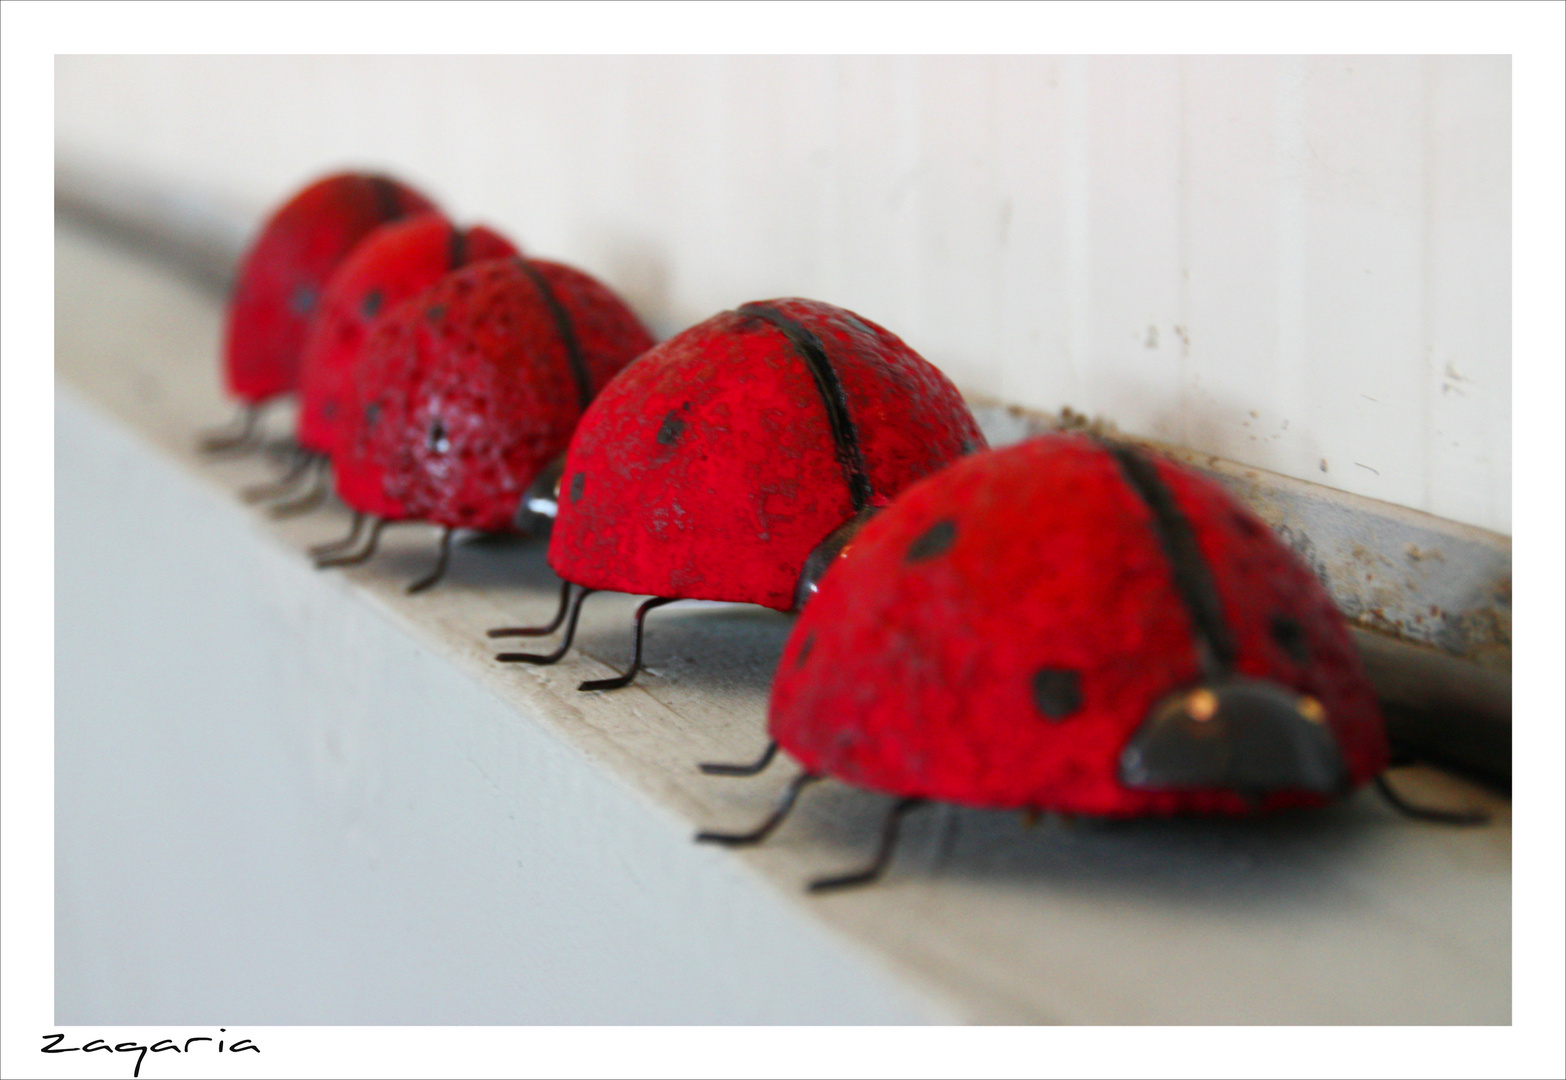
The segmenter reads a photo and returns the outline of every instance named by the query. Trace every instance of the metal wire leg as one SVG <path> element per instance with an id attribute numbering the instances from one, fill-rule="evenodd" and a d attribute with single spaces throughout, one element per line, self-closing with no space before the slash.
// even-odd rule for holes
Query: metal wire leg
<path id="1" fill-rule="evenodd" d="M 1489 822 L 1490 815 L 1482 811 L 1449 810 L 1417 806 L 1406 801 L 1390 784 L 1383 774 L 1375 777 L 1374 782 L 1377 789 L 1387 802 L 1404 815 L 1417 820 L 1459 826 L 1483 825 Z"/>
<path id="2" fill-rule="evenodd" d="M 253 449 L 257 442 L 260 407 L 252 404 L 241 405 L 239 412 L 228 428 L 204 433 L 198 439 L 199 448 L 204 452 L 217 453 Z"/>
<path id="3" fill-rule="evenodd" d="M 606 679 L 584 681 L 579 686 L 579 691 L 592 691 L 616 689 L 628 685 L 635 677 L 642 665 L 643 641 L 643 626 L 646 615 L 650 610 L 674 602 L 677 598 L 654 598 L 643 603 L 637 610 L 634 621 L 634 651 L 631 666 L 624 674 Z"/>
<path id="4" fill-rule="evenodd" d="M 699 763 L 699 769 L 703 774 L 736 777 L 747 777 L 756 775 L 765 770 L 775 757 L 778 750 L 778 743 L 774 740 L 770 740 L 762 754 L 755 762 L 741 764 L 721 763 Z"/>
<path id="5" fill-rule="evenodd" d="M 327 494 L 326 476 L 330 460 L 323 455 L 313 459 L 312 480 L 308 489 L 299 497 L 271 506 L 269 513 L 273 518 L 280 519 L 299 515 L 314 508 L 323 502 Z"/>
<path id="6" fill-rule="evenodd" d="M 815 893 L 852 887 L 873 882 L 882 876 L 888 865 L 899 834 L 901 819 L 907 812 L 925 804 L 925 799 L 917 797 L 906 797 L 898 800 L 889 813 L 884 823 L 878 851 L 870 865 L 863 870 L 839 876 L 817 879 L 809 883 L 808 890 Z"/>
<path id="7" fill-rule="evenodd" d="M 292 460 L 284 474 L 275 480 L 245 488 L 241 493 L 241 499 L 249 504 L 279 498 L 289 494 L 300 479 L 313 464 L 317 455 L 296 447 L 291 455 Z"/>
<path id="8" fill-rule="evenodd" d="M 576 595 L 570 607 L 564 636 L 557 650 L 551 654 L 503 653 L 497 655 L 496 660 L 500 662 L 516 662 L 543 665 L 555 664 L 564 656 L 573 641 L 582 604 L 586 597 L 596 590 L 583 588 Z"/>
<path id="9" fill-rule="evenodd" d="M 569 581 L 562 581 L 557 611 L 550 622 L 546 626 L 526 627 L 509 627 L 493 628 L 486 632 L 489 638 L 542 636 L 546 636 L 555 632 L 563 622 L 568 610 L 572 585 Z"/>
<path id="10" fill-rule="evenodd" d="M 437 583 L 444 575 L 448 565 L 452 540 L 455 530 L 448 525 L 443 531 L 439 543 L 437 562 L 431 571 L 424 577 L 410 584 L 406 590 L 409 595 L 421 592 Z"/>
<path id="11" fill-rule="evenodd" d="M 788 786 L 771 814 L 755 828 L 746 833 L 723 833 L 708 831 L 699 832 L 695 838 L 697 842 L 710 842 L 730 846 L 746 846 L 760 843 L 778 827 L 794 806 L 801 791 L 807 786 L 820 778 L 819 774 L 802 772 Z"/>
<path id="12" fill-rule="evenodd" d="M 353 514 L 350 530 L 346 536 L 339 540 L 311 547 L 308 551 L 312 558 L 317 559 L 351 549 L 356 545 L 363 530 L 367 517 L 366 513 L 356 510 Z"/>
<path id="13" fill-rule="evenodd" d="M 359 551 L 333 555 L 317 558 L 315 565 L 318 569 L 359 564 L 368 560 L 374 553 L 377 547 L 379 536 L 388 523 L 385 518 L 374 518 L 365 543 Z"/>

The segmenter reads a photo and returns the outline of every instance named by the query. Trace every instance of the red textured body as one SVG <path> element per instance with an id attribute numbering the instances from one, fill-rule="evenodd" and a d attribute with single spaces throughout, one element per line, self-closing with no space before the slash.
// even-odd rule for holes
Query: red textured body
<path id="1" fill-rule="evenodd" d="M 387 520 L 404 520 L 410 516 L 403 505 L 385 494 L 385 464 L 377 456 L 377 432 L 388 409 L 406 411 L 403 405 L 412 391 L 421 354 L 417 341 L 427 317 L 422 293 L 398 305 L 372 324 L 359 359 L 353 368 L 348 405 L 332 467 L 333 484 L 340 499 L 353 510 Z"/>
<path id="2" fill-rule="evenodd" d="M 341 262 L 329 280 L 315 319 L 311 323 L 302 353 L 299 372 L 299 412 L 296 437 L 302 448 L 334 456 L 339 453 L 354 371 L 372 323 L 400 303 L 438 282 L 445 274 L 472 262 L 518 254 L 513 244 L 483 225 L 461 232 L 441 214 L 429 211 L 376 228 Z"/>
<path id="3" fill-rule="evenodd" d="M 296 388 L 299 361 L 308 328 L 332 272 L 363 238 L 382 224 L 435 207 L 424 195 L 385 177 L 341 173 L 316 181 L 298 193 L 271 216 L 244 258 L 228 311 L 224 356 L 226 385 L 231 393 L 250 404 L 258 404 Z"/>
<path id="4" fill-rule="evenodd" d="M 553 262 L 512 258 L 475 263 L 448 276 L 376 324 L 358 369 L 353 446 L 338 471 L 339 493 L 351 506 L 386 518 L 411 517 L 453 527 L 495 531 L 511 529 L 524 492 L 540 470 L 563 453 L 588 400 L 653 341 L 631 311 L 608 288 L 580 271 Z"/>
<path id="5" fill-rule="evenodd" d="M 1049 436 L 965 460 L 912 488 L 863 530 L 800 616 L 780 661 L 770 705 L 771 734 L 808 769 L 876 790 L 984 807 L 1027 808 L 1110 816 L 1196 812 L 1239 813 L 1326 801 L 1327 795 L 1283 789 L 1254 802 L 1228 790 L 1140 790 L 1121 785 L 1116 769 L 1122 750 L 1160 698 L 1201 679 L 1193 627 L 1152 521 L 1153 513 L 1129 486 L 1109 450 L 1086 436 Z M 1318 581 L 1264 524 L 1212 482 L 1162 459 L 1153 459 L 1159 475 L 1189 521 L 1238 646 L 1233 668 L 1241 675 L 1269 679 L 1320 701 L 1352 785 L 1363 784 L 1388 764 L 1385 729 L 1343 621 Z M 1080 678 L 1080 704 L 1072 714 L 1054 719 L 1041 712 L 1031 687 L 1035 672 L 1069 670 Z M 1270 629 L 1281 614 L 1303 631 L 1291 654 Z"/>
<path id="6" fill-rule="evenodd" d="M 741 311 L 728 311 L 706 320 L 639 358 L 594 402 L 570 444 L 548 561 L 563 578 L 589 587 L 669 597 L 749 602 L 781 610 L 792 610 L 799 573 L 814 548 L 857 513 L 827 406 L 809 367 L 776 324 Z M 810 300 L 788 299 L 765 304 L 815 335 L 837 377 L 863 456 L 871 506 L 885 505 L 903 488 L 985 442 L 953 384 L 893 334 L 843 309 Z"/>

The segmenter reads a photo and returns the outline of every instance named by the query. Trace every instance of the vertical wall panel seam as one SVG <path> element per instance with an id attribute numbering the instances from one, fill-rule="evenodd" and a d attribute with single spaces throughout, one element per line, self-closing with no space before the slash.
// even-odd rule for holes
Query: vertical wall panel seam
<path id="1" fill-rule="evenodd" d="M 1190 291 L 1190 269 L 1192 254 L 1191 229 L 1191 177 L 1190 172 L 1191 144 L 1191 99 L 1188 90 L 1188 58 L 1181 56 L 1176 61 L 1179 127 L 1177 149 L 1178 158 L 1177 241 L 1177 325 L 1184 330 L 1176 335 L 1179 341 L 1179 382 L 1180 388 L 1178 438 L 1184 446 L 1192 443 L 1193 403 L 1197 397 L 1196 375 L 1191 356 Z"/>
<path id="2" fill-rule="evenodd" d="M 1063 202 L 1068 252 L 1068 300 L 1066 309 L 1069 322 L 1067 355 L 1069 398 L 1061 404 L 1074 404 L 1080 409 L 1090 407 L 1083 397 L 1084 390 L 1083 377 L 1090 367 L 1092 283 L 1092 244 L 1090 134 L 1090 59 L 1083 57 L 1070 57 L 1063 66 L 1062 79 L 1067 88 L 1065 141 L 1068 156 L 1065 181 L 1066 197 Z"/>
<path id="3" fill-rule="evenodd" d="M 1421 103 L 1420 115 L 1421 131 L 1420 145 L 1422 154 L 1420 225 L 1420 310 L 1422 389 L 1421 430 L 1421 506 L 1430 507 L 1434 501 L 1433 469 L 1437 453 L 1437 428 L 1435 416 L 1439 391 L 1437 384 L 1439 367 L 1434 356 L 1433 300 L 1436 289 L 1434 209 L 1434 173 L 1441 156 L 1434 151 L 1435 131 L 1433 120 L 1434 95 L 1432 63 L 1430 57 L 1424 57 L 1418 69 Z"/>

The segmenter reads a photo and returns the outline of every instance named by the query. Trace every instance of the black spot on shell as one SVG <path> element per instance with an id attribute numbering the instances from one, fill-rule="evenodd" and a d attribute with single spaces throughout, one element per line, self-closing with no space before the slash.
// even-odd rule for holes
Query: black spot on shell
<path id="1" fill-rule="evenodd" d="M 318 292 L 309 285 L 299 285 L 292 293 L 289 300 L 290 310 L 296 315 L 305 316 L 313 312 L 318 301 Z"/>
<path id="2" fill-rule="evenodd" d="M 444 305 L 433 305 L 426 310 L 425 314 L 428 321 L 433 323 L 438 322 L 443 318 L 446 309 Z"/>
<path id="3" fill-rule="evenodd" d="M 1296 620 L 1289 616 L 1280 614 L 1273 617 L 1270 623 L 1270 631 L 1274 640 L 1293 661 L 1302 665 L 1309 661 L 1309 646 L 1304 630 Z"/>
<path id="4" fill-rule="evenodd" d="M 579 472 L 573 476 L 570 486 L 570 497 L 573 502 L 579 502 L 582 496 L 585 483 L 585 473 Z"/>
<path id="5" fill-rule="evenodd" d="M 1036 672 L 1032 681 L 1032 692 L 1035 705 L 1050 721 L 1062 720 L 1074 713 L 1081 707 L 1082 697 L 1079 674 L 1075 671 L 1067 669 L 1044 668 Z"/>
<path id="6" fill-rule="evenodd" d="M 945 553 L 956 540 L 957 528 L 955 519 L 948 518 L 935 523 L 910 545 L 905 556 L 906 562 L 919 562 L 934 558 Z"/>
<path id="7" fill-rule="evenodd" d="M 368 404 L 365 409 L 365 421 L 368 426 L 373 426 L 378 420 L 381 410 L 381 403 L 377 401 Z"/>
<path id="8" fill-rule="evenodd" d="M 361 313 L 366 318 L 373 318 L 380 309 L 384 301 L 383 295 L 379 289 L 373 289 L 364 296 L 361 305 Z"/>
<path id="9" fill-rule="evenodd" d="M 679 441 L 686 425 L 677 410 L 669 409 L 669 415 L 664 416 L 664 422 L 658 430 L 658 446 L 672 446 Z"/>
<path id="10" fill-rule="evenodd" d="M 428 444 L 430 449 L 442 453 L 449 449 L 450 445 L 442 420 L 438 417 L 434 417 L 428 432 Z"/>
<path id="11" fill-rule="evenodd" d="M 678 441 L 685 431 L 687 426 L 676 410 L 671 410 L 664 420 L 656 436 L 656 440 L 660 445 L 669 446 Z"/>

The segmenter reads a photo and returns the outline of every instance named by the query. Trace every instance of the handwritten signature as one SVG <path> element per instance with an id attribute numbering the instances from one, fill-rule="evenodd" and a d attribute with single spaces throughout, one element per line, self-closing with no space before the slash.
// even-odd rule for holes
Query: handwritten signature
<path id="1" fill-rule="evenodd" d="M 88 1052 L 133 1053 L 137 1054 L 132 1076 L 137 1077 L 148 1053 L 160 1053 L 172 1051 L 176 1053 L 191 1053 L 193 1044 L 215 1042 L 217 1053 L 251 1051 L 259 1053 L 261 1049 L 248 1038 L 230 1042 L 221 1036 L 217 1038 L 196 1036 L 183 1039 L 183 1046 L 176 1040 L 167 1038 L 148 1044 L 127 1041 L 112 1045 L 102 1039 L 96 1039 L 79 1046 L 61 1046 L 67 1037 L 65 1033 L 55 1033 L 43 1036 L 46 1045 L 40 1050 L 47 1054 L 74 1052 Z M 202 1050 L 214 1050 L 211 1046 L 196 1048 Z M 220 1033 L 226 1032 L 226 1028 L 218 1028 Z"/>

